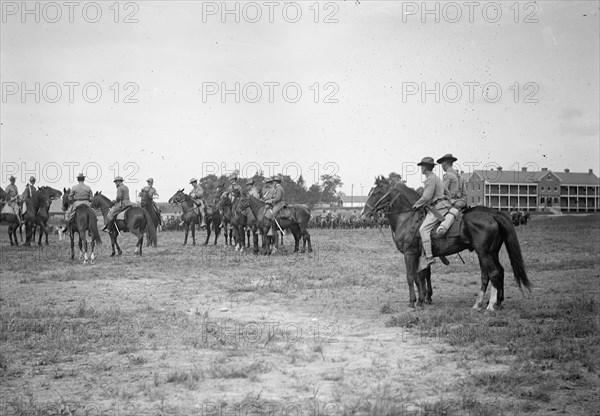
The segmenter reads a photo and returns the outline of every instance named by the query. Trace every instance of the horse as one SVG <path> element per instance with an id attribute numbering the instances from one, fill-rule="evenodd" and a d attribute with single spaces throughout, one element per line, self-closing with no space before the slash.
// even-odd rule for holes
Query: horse
<path id="1" fill-rule="evenodd" d="M 75 209 L 74 217 L 75 221 L 67 224 L 66 229 L 70 231 L 71 249 L 71 261 L 74 261 L 74 244 L 75 232 L 77 232 L 79 239 L 78 244 L 80 253 L 79 260 L 83 260 L 84 265 L 88 262 L 88 255 L 87 232 L 91 232 L 91 248 L 90 263 L 93 264 L 95 260 L 95 254 L 94 252 L 96 243 L 101 244 L 101 238 L 98 230 L 96 213 L 87 205 L 82 204 Z M 72 203 L 69 199 L 70 189 L 63 189 L 62 208 L 65 212 Z"/>
<path id="2" fill-rule="evenodd" d="M 115 216 L 114 226 L 108 230 L 111 240 L 111 247 L 112 251 L 110 257 L 115 256 L 115 245 L 120 256 L 122 251 L 117 241 L 117 235 L 120 235 L 120 231 L 129 231 L 134 234 L 137 238 L 136 248 L 134 253 L 142 256 L 142 252 L 144 233 L 148 232 L 149 238 L 153 246 L 157 247 L 157 237 L 156 230 L 152 224 L 152 220 L 149 213 L 144 208 L 132 206 L 126 209 L 124 216 L 125 220 L 117 220 Z M 99 208 L 101 210 L 105 224 L 108 222 L 107 218 L 108 210 L 113 206 L 113 202 L 108 198 L 99 192 L 96 192 L 90 207 L 95 209 Z"/>
<path id="3" fill-rule="evenodd" d="M 42 186 L 33 192 L 31 196 L 25 199 L 27 205 L 27 209 L 23 216 L 23 221 L 26 227 L 26 238 L 25 245 L 30 246 L 32 240 L 35 241 L 35 227 L 39 225 L 40 231 L 38 245 L 42 246 L 42 238 L 45 233 L 45 244 L 48 245 L 48 228 L 47 224 L 49 219 L 49 210 L 52 200 L 60 198 L 62 194 L 60 191 L 47 186 Z"/>
<path id="4" fill-rule="evenodd" d="M 198 211 L 194 202 L 190 196 L 184 193 L 184 189 L 180 189 L 168 200 L 169 204 L 176 204 L 181 205 L 183 212 L 181 217 L 184 224 L 184 240 L 183 245 L 187 245 L 188 235 L 191 227 L 192 241 L 192 245 L 196 245 L 195 230 L 196 232 L 196 225 L 201 223 L 201 216 Z"/>
<path id="5" fill-rule="evenodd" d="M 246 200 L 246 196 L 242 195 L 236 201 L 233 208 L 232 226 L 234 227 L 234 234 L 236 241 L 236 251 L 238 250 L 243 251 L 246 246 L 249 248 L 251 244 L 251 235 L 255 254 L 259 252 L 258 236 L 257 232 L 256 221 L 250 223 L 246 214 L 246 209 L 240 208 L 243 206 L 247 207 L 248 205 Z M 246 243 L 246 237 L 247 239 L 247 246 Z"/>
<path id="6" fill-rule="evenodd" d="M 294 252 L 298 252 L 301 237 L 303 241 L 303 248 L 299 251 L 303 254 L 306 250 L 306 245 L 308 242 L 308 253 L 312 252 L 312 246 L 309 232 L 308 231 L 308 224 L 311 217 L 310 210 L 306 205 L 288 205 L 287 207 L 290 211 L 290 216 L 287 218 L 279 218 L 277 221 L 281 230 L 290 229 L 295 241 Z M 244 210 L 249 206 L 257 220 L 257 227 L 261 233 L 262 239 L 262 247 L 266 250 L 266 254 L 271 253 L 272 248 L 267 236 L 268 231 L 271 227 L 271 220 L 264 217 L 267 208 L 267 204 L 251 195 L 240 204 L 240 209 Z"/>
<path id="7" fill-rule="evenodd" d="M 221 215 L 223 231 L 224 231 L 225 245 L 231 245 L 233 239 L 235 245 L 235 235 L 234 237 L 235 228 L 232 222 L 234 214 L 233 209 L 232 203 L 229 196 L 229 193 L 223 192 L 219 198 L 217 205 Z"/>
<path id="8" fill-rule="evenodd" d="M 0 222 L 4 222 L 8 223 L 8 233 L 10 241 L 11 246 L 16 245 L 18 246 L 17 231 L 20 227 L 19 224 L 19 220 L 16 213 L 5 212 L 7 213 L 0 213 Z M 0 187 L 0 200 L 8 201 L 0 207 L 1 212 L 7 204 L 10 199 L 9 195 Z M 21 241 L 22 239 L 22 233 L 21 235 Z M 14 240 L 12 239 L 14 235 Z"/>
<path id="9" fill-rule="evenodd" d="M 205 240 L 204 245 L 208 245 L 209 240 L 211 235 L 211 226 L 215 234 L 214 245 L 216 245 L 220 234 L 221 229 L 220 227 L 222 220 L 220 211 L 215 206 L 211 205 L 207 205 L 207 209 L 206 218 L 205 217 L 207 235 Z"/>
<path id="10" fill-rule="evenodd" d="M 466 209 L 461 219 L 456 220 L 447 235 L 458 227 L 459 233 L 457 238 L 438 238 L 434 231 L 432 235 L 433 256 L 444 256 L 460 252 L 465 249 L 474 250 L 478 257 L 481 270 L 481 288 L 473 309 L 480 309 L 490 280 L 492 284 L 491 295 L 487 310 L 499 309 L 504 298 L 504 270 L 499 261 L 499 254 L 502 244 L 506 246 L 516 282 L 520 289 L 524 287 L 531 291 L 531 284 L 527 276 L 516 231 L 509 217 L 502 212 L 486 207 L 479 206 Z M 361 215 L 366 217 L 382 210 L 389 220 L 393 240 L 398 250 L 404 254 L 407 281 L 410 295 L 409 306 L 414 307 L 415 300 L 422 307 L 424 300 L 431 304 L 432 289 L 430 279 L 430 268 L 417 272 L 422 243 L 419 233 L 419 226 L 426 213 L 422 207 L 415 212 L 411 207 L 421 197 L 416 191 L 402 183 L 392 182 L 382 176 L 375 180 L 375 185 L 370 191 Z M 414 285 L 418 288 L 418 301 L 415 296 Z"/>
<path id="11" fill-rule="evenodd" d="M 156 209 L 152 198 L 146 190 L 142 190 L 140 193 L 140 204 L 142 208 L 146 210 L 152 220 L 150 226 L 154 228 L 154 233 L 156 234 L 158 226 L 162 224 L 161 215 Z M 146 232 L 147 236 L 147 247 L 151 246 L 151 241 L 149 227 L 148 227 Z"/>

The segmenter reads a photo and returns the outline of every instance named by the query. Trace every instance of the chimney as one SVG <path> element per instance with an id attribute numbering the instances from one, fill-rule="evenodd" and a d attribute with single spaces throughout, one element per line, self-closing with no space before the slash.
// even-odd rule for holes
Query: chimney
<path id="1" fill-rule="evenodd" d="M 570 171 L 570 169 L 566 168 L 564 170 L 565 173 L 569 173 Z"/>
<path id="2" fill-rule="evenodd" d="M 589 169 L 588 173 L 591 174 L 593 174 L 593 169 Z"/>
<path id="3" fill-rule="evenodd" d="M 541 167 L 541 171 L 548 171 L 548 168 L 546 167 L 542 168 Z"/>
<path id="4" fill-rule="evenodd" d="M 527 167 L 522 167 L 522 171 L 525 172 L 527 172 Z"/>

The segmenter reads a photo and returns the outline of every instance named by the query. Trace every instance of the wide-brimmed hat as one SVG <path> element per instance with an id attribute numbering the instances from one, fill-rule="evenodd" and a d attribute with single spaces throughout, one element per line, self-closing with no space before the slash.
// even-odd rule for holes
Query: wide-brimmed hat
<path id="1" fill-rule="evenodd" d="M 433 158 L 431 157 L 424 157 L 421 161 L 421 162 L 416 165 L 419 166 L 427 165 L 431 166 L 435 166 L 436 163 L 435 163 Z"/>
<path id="2" fill-rule="evenodd" d="M 253 179 L 249 179 L 246 181 L 246 185 L 252 185 L 254 184 L 254 180 Z"/>
<path id="3" fill-rule="evenodd" d="M 119 182 L 117 181 L 123 182 L 123 178 L 121 176 L 117 176 L 113 181 L 114 182 Z"/>
<path id="4" fill-rule="evenodd" d="M 269 183 L 272 183 L 273 181 L 273 177 L 268 177 L 267 179 L 266 177 L 264 182 L 265 184 Z"/>
<path id="5" fill-rule="evenodd" d="M 16 180 L 16 176 L 15 178 L 12 174 L 9 178 L 9 180 Z"/>
<path id="6" fill-rule="evenodd" d="M 29 180 L 30 182 L 33 181 L 35 182 L 36 180 L 37 179 L 33 176 L 31 176 Z"/>
<path id="7" fill-rule="evenodd" d="M 282 182 L 282 178 L 283 179 L 281 175 L 275 175 L 273 178 L 274 181 L 278 182 Z"/>
<path id="8" fill-rule="evenodd" d="M 457 161 L 457 158 L 453 157 L 453 155 L 451 154 L 446 154 L 436 161 L 440 164 L 443 163 L 445 161 L 453 162 Z"/>
<path id="9" fill-rule="evenodd" d="M 85 175 L 83 173 L 79 173 L 76 178 L 79 180 L 80 179 L 85 179 Z"/>
<path id="10" fill-rule="evenodd" d="M 189 182 L 191 184 L 198 181 L 197 180 L 196 178 L 195 178 L 191 178 Z"/>
<path id="11" fill-rule="evenodd" d="M 149 178 L 148 177 L 147 182 L 152 182 L 153 184 L 153 178 Z"/>
<path id="12" fill-rule="evenodd" d="M 239 177 L 239 171 L 235 170 L 237 171 L 235 171 L 231 174 L 231 178 L 232 180 L 240 178 Z"/>

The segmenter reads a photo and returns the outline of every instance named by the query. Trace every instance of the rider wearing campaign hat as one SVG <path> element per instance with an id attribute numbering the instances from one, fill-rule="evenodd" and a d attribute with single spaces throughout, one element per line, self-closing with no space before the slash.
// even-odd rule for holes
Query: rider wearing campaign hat
<path id="1" fill-rule="evenodd" d="M 463 189 L 463 182 L 459 175 L 453 168 L 453 163 L 458 160 L 451 154 L 447 154 L 437 160 L 445 172 L 443 176 L 443 180 L 445 188 L 445 194 L 449 199 L 452 206 L 449 211 L 445 216 L 445 219 L 437 230 L 437 234 L 441 236 L 445 235 L 459 213 L 461 209 L 466 207 L 466 196 Z"/>
<path id="2" fill-rule="evenodd" d="M 114 223 L 114 219 L 118 213 L 132 206 L 129 195 L 129 190 L 127 186 L 123 184 L 124 180 L 121 176 L 117 176 L 114 180 L 117 190 L 116 198 L 113 202 L 114 205 L 112 206 L 107 215 L 108 222 L 103 229 L 104 232 Z"/>
<path id="3" fill-rule="evenodd" d="M 142 188 L 142 189 L 139 195 L 141 197 L 143 192 L 146 192 L 151 200 L 152 204 L 153 207 L 159 219 L 159 222 L 161 222 L 161 213 L 160 209 L 154 200 L 154 199 L 159 197 L 159 196 L 156 190 L 153 186 L 154 181 L 153 178 L 148 178 L 147 181 L 148 185 Z"/>
<path id="4" fill-rule="evenodd" d="M 427 207 L 427 214 L 419 230 L 423 247 L 423 254 L 420 259 L 418 270 L 420 271 L 428 267 L 435 262 L 432 251 L 431 239 L 430 234 L 438 220 L 438 216 L 442 216 L 447 212 L 450 205 L 445 195 L 443 181 L 432 172 L 435 165 L 434 159 L 430 157 L 425 157 L 417 165 L 421 167 L 422 174 L 425 175 L 424 188 L 421 198 L 413 204 L 413 209 L 417 210 L 422 207 Z"/>
<path id="5" fill-rule="evenodd" d="M 198 180 L 195 178 L 191 178 L 190 183 L 194 189 L 191 190 L 189 195 L 199 210 L 201 217 L 201 227 L 206 227 L 206 223 L 205 218 L 206 215 L 205 210 L 205 205 L 203 199 L 203 194 L 204 194 L 202 186 L 198 184 Z"/>
<path id="6" fill-rule="evenodd" d="M 20 213 L 20 206 L 19 204 L 21 199 L 19 194 L 18 189 L 15 183 L 16 178 L 12 174 L 9 179 L 10 183 L 6 186 L 5 191 L 9 195 L 9 200 L 7 203 L 12 209 L 17 217 L 19 225 L 21 225 L 22 221 Z"/>
<path id="7" fill-rule="evenodd" d="M 78 206 L 83 205 L 90 205 L 93 199 L 93 193 L 90 187 L 84 183 L 85 177 L 83 173 L 79 173 L 77 177 L 78 183 L 73 186 L 68 196 L 68 200 L 70 204 L 65 214 L 65 218 L 67 222 L 67 226 L 71 222 L 74 216 L 76 210 Z"/>

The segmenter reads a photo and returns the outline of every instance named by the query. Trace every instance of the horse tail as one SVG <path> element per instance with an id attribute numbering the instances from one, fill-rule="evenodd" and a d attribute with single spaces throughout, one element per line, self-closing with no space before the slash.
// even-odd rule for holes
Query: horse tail
<path id="1" fill-rule="evenodd" d="M 144 214 L 146 221 L 146 227 L 148 234 L 150 240 L 154 248 L 155 247 L 157 246 L 157 231 L 151 216 L 147 211 L 148 210 L 143 209 Z"/>
<path id="2" fill-rule="evenodd" d="M 508 253 L 516 282 L 520 288 L 523 286 L 529 290 L 531 290 L 531 284 L 527 276 L 519 242 L 518 241 L 516 230 L 512 223 L 511 219 L 501 212 L 496 212 L 494 217 L 500 227 Z"/>
<path id="3" fill-rule="evenodd" d="M 92 209 L 88 209 L 88 226 L 92 234 L 93 238 L 98 244 L 102 244 L 102 242 L 98 228 L 97 223 L 97 217 L 95 213 Z"/>

